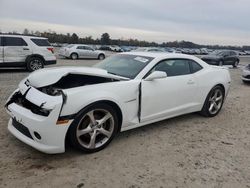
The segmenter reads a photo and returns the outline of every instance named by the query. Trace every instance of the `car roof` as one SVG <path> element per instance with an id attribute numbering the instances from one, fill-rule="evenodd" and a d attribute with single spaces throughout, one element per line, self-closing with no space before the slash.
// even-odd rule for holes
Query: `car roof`
<path id="1" fill-rule="evenodd" d="M 135 51 L 131 52 L 125 52 L 121 54 L 125 54 L 132 55 L 145 56 L 155 58 L 183 58 L 192 59 L 196 58 L 195 56 L 183 54 L 175 53 L 161 52 L 163 53 L 156 52 L 152 52 L 138 51 Z"/>
<path id="2" fill-rule="evenodd" d="M 44 37 L 33 36 L 21 35 L 4 34 L 0 34 L 0 37 L 4 37 L 2 36 L 9 37 L 17 37 L 30 38 L 43 39 L 48 39 Z"/>
<path id="3" fill-rule="evenodd" d="M 80 46 L 84 46 L 91 47 L 89 45 L 83 44 L 73 44 L 71 45 Z"/>
<path id="4" fill-rule="evenodd" d="M 209 65 L 196 56 L 183 54 L 178 53 L 174 53 L 162 52 L 161 53 L 157 52 L 148 52 L 142 51 L 144 52 L 139 52 L 133 51 L 135 52 L 129 52 L 119 53 L 121 54 L 125 54 L 139 56 L 151 57 L 155 59 L 153 60 L 160 61 L 166 59 L 187 59 L 192 60 L 196 62 L 197 62 L 204 67 L 210 66 Z"/>

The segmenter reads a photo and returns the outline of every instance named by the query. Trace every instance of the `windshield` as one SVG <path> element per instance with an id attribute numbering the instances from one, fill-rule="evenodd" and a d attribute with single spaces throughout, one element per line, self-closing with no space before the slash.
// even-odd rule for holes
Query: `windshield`
<path id="1" fill-rule="evenodd" d="M 213 55 L 222 56 L 224 55 L 224 51 L 216 51 L 212 52 Z"/>
<path id="2" fill-rule="evenodd" d="M 47 46 L 45 47 L 50 46 L 52 45 L 47 41 L 49 40 L 46 39 L 42 39 L 32 38 L 31 41 L 33 42 L 38 46 Z"/>
<path id="3" fill-rule="evenodd" d="M 66 48 L 71 48 L 75 45 L 73 44 L 69 44 L 71 45 L 67 45 Z"/>
<path id="4" fill-rule="evenodd" d="M 108 71 L 108 73 L 113 74 L 124 77 L 132 79 L 136 77 L 143 68 L 151 62 L 154 58 L 150 57 L 133 55 L 123 54 L 119 54 L 121 55 L 116 55 L 112 56 L 94 66 Z"/>

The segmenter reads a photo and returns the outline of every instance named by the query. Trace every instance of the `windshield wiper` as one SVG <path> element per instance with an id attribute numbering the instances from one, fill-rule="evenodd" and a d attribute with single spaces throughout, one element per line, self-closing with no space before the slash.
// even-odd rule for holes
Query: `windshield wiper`
<path id="1" fill-rule="evenodd" d="M 109 74 L 120 76 L 120 75 L 117 74 L 112 72 L 106 72 Z"/>

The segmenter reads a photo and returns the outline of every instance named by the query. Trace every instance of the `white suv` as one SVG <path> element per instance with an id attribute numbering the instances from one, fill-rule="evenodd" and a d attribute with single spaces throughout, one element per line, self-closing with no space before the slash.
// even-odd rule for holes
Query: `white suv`
<path id="1" fill-rule="evenodd" d="M 64 57 L 73 59 L 74 60 L 80 58 L 93 58 L 102 60 L 105 59 L 105 52 L 99 50 L 95 50 L 91 47 L 87 45 L 77 44 L 71 44 L 67 46 L 60 49 L 59 51 L 59 55 Z"/>
<path id="2" fill-rule="evenodd" d="M 14 35 L 0 35 L 0 67 L 26 67 L 29 71 L 33 71 L 44 67 L 44 65 L 52 64 L 56 64 L 56 58 L 54 54 L 54 50 L 46 38 L 30 36 Z"/>

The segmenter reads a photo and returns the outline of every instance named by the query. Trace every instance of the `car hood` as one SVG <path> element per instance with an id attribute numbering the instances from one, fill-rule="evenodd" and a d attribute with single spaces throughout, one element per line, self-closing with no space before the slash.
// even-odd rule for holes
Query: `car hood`
<path id="1" fill-rule="evenodd" d="M 87 67 L 61 67 L 59 68 L 47 68 L 39 70 L 36 71 L 32 73 L 26 78 L 27 82 L 26 84 L 30 85 L 37 88 L 47 86 L 53 84 L 57 82 L 63 77 L 69 74 L 76 74 L 94 76 L 99 76 L 104 78 L 108 78 L 120 80 L 128 80 L 128 78 L 123 77 L 111 74 L 109 74 L 106 70 L 97 68 Z"/>

